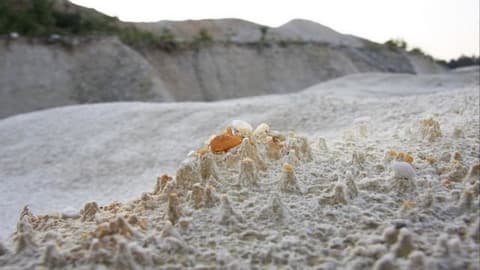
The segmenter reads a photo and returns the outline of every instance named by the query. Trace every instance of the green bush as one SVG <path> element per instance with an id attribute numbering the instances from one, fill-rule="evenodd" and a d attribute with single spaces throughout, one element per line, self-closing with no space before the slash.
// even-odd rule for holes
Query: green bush
<path id="1" fill-rule="evenodd" d="M 178 46 L 175 36 L 168 28 L 163 28 L 158 38 L 159 46 L 164 49 L 168 51 L 172 51 L 176 49 Z"/>
<path id="2" fill-rule="evenodd" d="M 196 44 L 209 43 L 213 41 L 213 39 L 207 29 L 203 28 L 201 28 L 197 34 L 193 37 L 193 43 Z"/>
<path id="3" fill-rule="evenodd" d="M 414 54 L 425 55 L 427 54 L 420 49 L 421 48 L 416 47 L 414 48 L 412 48 L 409 52 Z"/>
<path id="4" fill-rule="evenodd" d="M 265 42 L 266 40 L 267 33 L 269 28 L 266 26 L 260 26 L 259 29 L 261 33 L 260 42 Z"/>
<path id="5" fill-rule="evenodd" d="M 397 49 L 401 49 L 405 50 L 406 49 L 408 45 L 407 44 L 404 40 L 400 39 L 390 39 L 384 43 L 388 48 L 396 50 Z"/>
<path id="6" fill-rule="evenodd" d="M 134 47 L 140 47 L 149 46 L 153 45 L 157 43 L 157 41 L 154 35 L 150 32 L 143 31 L 139 30 L 133 26 L 129 26 L 118 30 L 117 33 L 120 39 L 121 40 L 126 44 L 130 45 Z"/>
<path id="7" fill-rule="evenodd" d="M 0 0 L 0 34 L 6 34 L 12 32 L 17 32 L 23 35 L 30 36 L 46 36 L 53 33 L 70 34 L 112 33 L 118 30 L 118 19 L 95 12 L 79 9 L 72 12 L 66 12 L 55 10 L 52 0 Z"/>
<path id="8" fill-rule="evenodd" d="M 451 59 L 447 64 L 448 67 L 451 68 L 456 68 L 469 66 L 480 65 L 480 56 L 476 56 L 472 55 L 473 56 L 467 56 L 463 55 L 456 59 Z"/>
<path id="9" fill-rule="evenodd" d="M 160 36 L 156 36 L 150 32 L 140 30 L 131 25 L 120 24 L 118 18 L 109 16 L 93 11 L 81 8 L 73 8 L 68 11 L 60 11 L 55 9 L 52 0 L 0 0 L 0 34 L 7 34 L 13 32 L 17 32 L 24 36 L 37 37 L 47 37 L 52 34 L 73 35 L 82 35 L 103 34 L 116 35 L 125 43 L 133 47 L 152 46 L 159 45 L 160 48 L 171 50 L 177 48 L 174 35 L 167 29 L 163 30 Z"/>
<path id="10" fill-rule="evenodd" d="M 53 17 L 53 2 L 49 0 L 31 0 L 27 2 L 21 1 L 4 0 L 0 2 L 0 34 L 5 34 L 11 32 L 17 32 L 31 36 L 38 36 L 48 34 L 54 27 L 55 21 Z"/>

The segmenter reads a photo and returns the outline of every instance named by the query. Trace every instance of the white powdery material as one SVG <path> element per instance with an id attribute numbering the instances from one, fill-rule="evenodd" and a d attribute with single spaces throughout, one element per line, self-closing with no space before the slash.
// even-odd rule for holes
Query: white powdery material
<path id="1" fill-rule="evenodd" d="M 59 217 L 56 213 L 35 216 L 27 209 L 21 213 L 21 223 L 12 243 L 0 242 L 0 268 L 11 269 L 36 268 L 113 268 L 118 269 L 197 268 L 231 269 L 244 267 L 281 269 L 294 266 L 300 269 L 318 268 L 333 269 L 477 269 L 479 265 L 480 220 L 475 221 L 480 182 L 473 170 L 465 179 L 446 187 L 439 181 L 448 173 L 451 162 L 462 162 L 463 167 L 474 166 L 477 161 L 477 126 L 478 110 L 471 100 L 478 100 L 478 93 L 470 91 L 455 103 L 451 92 L 445 95 L 402 97 L 402 106 L 398 106 L 398 98 L 366 102 L 359 99 L 355 104 L 315 97 L 312 108 L 325 113 L 303 109 L 297 114 L 294 106 L 275 106 L 275 112 L 242 106 L 243 102 L 230 106 L 218 106 L 222 111 L 202 111 L 206 104 L 187 111 L 190 117 L 178 114 L 170 106 L 168 113 L 155 112 L 143 127 L 138 119 L 152 113 L 134 113 L 135 117 L 116 122 L 115 129 L 128 119 L 129 127 L 114 134 L 123 138 L 119 147 L 113 140 L 106 151 L 123 153 L 132 147 L 149 147 L 117 167 L 109 161 L 109 178 L 97 177 L 96 189 L 111 187 L 108 192 L 123 196 L 131 193 L 119 192 L 118 187 L 140 191 L 133 201 L 107 204 L 111 197 L 90 197 L 98 203 L 88 203 L 80 215 L 81 204 L 67 203 L 59 206 L 74 205 L 76 211 Z M 284 131 L 276 133 L 263 123 L 240 144 L 223 153 L 210 153 L 199 145 L 218 123 L 231 116 L 248 119 L 255 123 L 269 120 Z M 438 119 L 446 128 L 444 138 L 431 142 L 404 137 L 398 133 L 416 116 L 415 105 L 434 111 L 440 99 Z M 369 113 L 373 119 L 363 133 L 367 138 L 354 137 L 354 141 L 348 143 L 338 139 L 342 123 L 350 123 L 355 116 Z M 395 172 L 392 154 L 384 163 L 382 154 L 387 149 L 397 149 L 414 157 L 415 166 L 405 163 L 407 174 Z M 34 152 L 11 151 L 6 148 L 0 154 L 7 162 L 6 171 L 16 171 L 9 165 L 11 156 L 20 155 L 19 163 L 30 169 L 26 156 L 36 156 Z M 450 117 L 458 103 L 470 102 L 476 111 L 469 110 L 460 116 Z M 68 173 L 77 177 L 90 175 L 86 156 L 82 156 L 82 174 L 67 166 Z M 452 139 L 451 129 L 459 119 L 465 135 L 463 139 Z M 139 189 L 134 176 L 143 173 L 142 164 L 136 162 L 144 157 L 143 164 L 152 170 L 138 177 L 147 186 Z M 303 139 L 294 135 L 286 137 L 286 128 L 299 129 L 308 134 Z M 463 161 L 451 158 L 451 153 L 443 162 L 441 153 L 460 152 Z M 130 146 L 131 123 L 135 123 L 135 143 Z M 443 231 L 448 234 L 435 249 L 434 242 Z M 28 132 L 41 137 L 32 120 Z M 82 125 L 89 137 L 96 135 L 88 125 Z M 179 166 L 188 149 L 197 149 Z M 60 136 L 68 136 L 68 130 L 60 129 Z M 290 105 L 304 101 L 289 98 Z M 143 192 L 155 183 L 154 192 Z M 238 189 L 235 184 L 237 180 L 246 188 Z M 68 192 L 74 193 L 76 186 L 68 186 Z M 32 139 L 23 134 L 21 143 Z M 43 206 L 31 201 L 35 208 Z M 176 125 L 168 125 L 173 118 Z"/>
<path id="2" fill-rule="evenodd" d="M 395 177 L 400 178 L 407 178 L 405 179 L 413 180 L 416 176 L 415 170 L 413 168 L 409 163 L 401 161 L 393 161 L 392 160 L 391 167 L 394 172 Z"/>

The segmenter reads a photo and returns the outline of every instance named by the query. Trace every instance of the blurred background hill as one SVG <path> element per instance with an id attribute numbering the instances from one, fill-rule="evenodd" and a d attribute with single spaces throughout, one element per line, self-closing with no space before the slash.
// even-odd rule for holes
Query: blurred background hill
<path id="1" fill-rule="evenodd" d="M 297 19 L 275 28 L 269 27 L 238 19 L 228 19 L 185 21 L 162 21 L 154 23 L 134 23 L 124 22 L 96 11 L 61 0 L 5 0 L 0 2 L 0 117 L 65 105 L 119 101 L 149 101 L 160 102 L 183 101 L 212 101 L 249 96 L 294 92 L 323 81 L 354 73 L 375 72 L 386 72 L 419 74 L 444 72 L 449 69 L 479 63 L 478 57 L 463 57 L 449 61 L 434 59 L 419 48 L 410 48 L 403 40 L 391 40 L 382 45 L 362 38 L 339 33 L 332 29 L 314 22 Z"/>

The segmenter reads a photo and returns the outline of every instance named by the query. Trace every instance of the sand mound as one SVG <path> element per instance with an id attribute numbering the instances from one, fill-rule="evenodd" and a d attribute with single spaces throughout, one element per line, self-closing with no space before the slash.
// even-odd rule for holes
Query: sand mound
<path id="1" fill-rule="evenodd" d="M 258 41 L 261 36 L 260 29 L 261 25 L 255 24 L 255 23 L 239 19 L 207 19 L 203 20 L 170 21 L 162 21 L 151 23 L 135 23 L 135 25 L 141 29 L 151 31 L 154 33 L 161 34 L 164 28 L 166 28 L 173 32 L 178 40 L 185 41 L 190 41 L 203 29 L 207 30 L 214 40 L 226 41 L 249 42 Z"/>
<path id="2" fill-rule="evenodd" d="M 280 37 L 284 39 L 300 40 L 309 41 L 320 42 L 335 45 L 341 45 L 353 47 L 360 47 L 364 46 L 364 42 L 359 38 L 353 36 L 341 34 L 328 27 L 322 25 L 311 21 L 299 19 L 295 19 L 279 27 L 274 29 L 274 33 L 275 33 Z"/>
<path id="3" fill-rule="evenodd" d="M 162 21 L 150 23 L 135 23 L 135 25 L 141 29 L 147 30 L 159 34 L 166 28 L 172 31 L 179 40 L 190 41 L 203 29 L 207 30 L 214 40 L 221 41 L 248 42 L 257 42 L 262 38 L 261 28 L 266 26 L 239 19 L 206 19 L 204 20 L 170 21 Z M 301 19 L 294 19 L 278 27 L 268 27 L 265 38 L 273 40 L 298 41 L 304 41 L 319 42 L 334 45 L 341 45 L 355 47 L 363 47 L 364 43 L 362 39 L 352 36 L 339 33 L 330 28 L 315 22 Z"/>
<path id="4" fill-rule="evenodd" d="M 365 75 L 354 85 L 356 99 L 312 90 L 290 95 L 258 97 L 212 103 L 149 104 L 143 103 L 104 104 L 68 107 L 11 117 L 0 122 L 0 193 L 4 195 L 2 205 L 2 236 L 11 232 L 20 208 L 29 203 L 32 212 L 25 210 L 16 234 L 17 249 L 7 243 L 0 258 L 0 265 L 69 265 L 73 263 L 85 266 L 92 263 L 148 267 L 165 263 L 187 266 L 221 266 L 228 262 L 261 267 L 291 264 L 344 267 L 394 264 L 406 269 L 415 263 L 477 265 L 478 246 L 475 242 L 475 207 L 479 202 L 474 179 L 462 182 L 470 166 L 478 161 L 479 133 L 478 84 L 466 81 L 463 72 L 440 78 L 453 84 L 433 91 L 427 76 L 410 77 L 387 75 Z M 212 133 L 220 133 L 232 119 L 243 119 L 253 124 L 268 123 L 272 131 L 266 136 L 276 136 L 288 151 L 280 152 L 278 161 L 269 150 L 269 140 L 256 139 L 259 157 L 265 162 L 262 166 L 250 150 L 238 151 L 239 155 L 254 161 L 256 177 L 250 172 L 251 162 L 221 155 L 209 161 L 192 156 L 182 163 L 189 151 L 200 148 Z M 160 174 L 176 175 L 177 196 L 149 193 Z M 402 81 L 423 95 L 399 96 L 396 90 L 380 97 L 378 93 Z M 207 175 L 205 180 L 194 172 L 201 163 L 217 173 Z M 346 89 L 352 78 L 330 82 L 329 88 Z M 142 199 L 122 204 L 106 204 L 115 200 L 124 202 L 135 197 Z M 37 215 L 46 212 L 63 211 L 63 215 Z M 80 216 L 78 211 L 86 201 L 97 201 L 86 206 Z M 173 252 L 173 261 L 164 261 Z M 216 188 L 209 191 L 207 183 Z"/>

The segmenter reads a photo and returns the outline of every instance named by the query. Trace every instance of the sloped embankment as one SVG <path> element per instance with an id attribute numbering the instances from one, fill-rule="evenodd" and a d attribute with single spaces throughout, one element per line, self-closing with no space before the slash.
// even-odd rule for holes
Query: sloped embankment
<path id="1" fill-rule="evenodd" d="M 195 47 L 167 52 L 163 50 L 152 48 L 146 48 L 140 51 L 133 50 L 115 38 L 106 37 L 80 41 L 77 45 L 67 47 L 62 45 L 23 40 L 1 41 L 0 50 L 0 117 L 42 109 L 75 104 L 120 101 L 209 101 L 266 94 L 294 92 L 322 81 L 352 73 L 378 71 L 383 72 L 418 73 L 438 72 L 442 69 L 428 59 L 418 56 L 412 61 L 410 55 L 380 47 L 353 47 L 312 42 L 229 43 L 216 42 Z"/>

